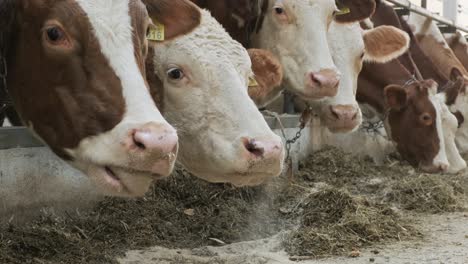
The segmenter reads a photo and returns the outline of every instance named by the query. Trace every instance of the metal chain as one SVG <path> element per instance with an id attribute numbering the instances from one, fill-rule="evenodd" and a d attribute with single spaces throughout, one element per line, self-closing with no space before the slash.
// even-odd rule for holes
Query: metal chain
<path id="1" fill-rule="evenodd" d="M 287 139 L 285 129 L 278 114 L 278 113 L 267 111 L 263 111 L 263 113 L 273 117 L 277 120 L 280 126 L 280 129 L 282 134 L 286 141 L 285 144 L 286 153 L 287 153 L 286 157 L 286 161 L 289 160 L 290 156 L 290 152 L 293 144 L 294 144 L 301 138 L 303 130 L 304 130 L 311 117 L 312 113 L 312 109 L 308 104 L 306 108 L 302 113 L 300 118 L 300 122 L 299 129 L 296 133 L 294 137 L 290 139 Z"/>

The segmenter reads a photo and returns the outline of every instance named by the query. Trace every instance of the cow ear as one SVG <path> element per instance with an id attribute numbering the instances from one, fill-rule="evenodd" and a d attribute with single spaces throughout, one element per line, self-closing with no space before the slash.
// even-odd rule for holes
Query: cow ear
<path id="1" fill-rule="evenodd" d="M 201 23 L 201 10 L 194 4 L 187 0 L 143 0 L 143 2 L 146 6 L 149 14 L 157 28 L 161 32 L 163 32 L 163 36 L 158 39 L 158 41 L 169 40 L 181 35 L 189 33 Z"/>
<path id="2" fill-rule="evenodd" d="M 384 90 L 385 102 L 388 108 L 395 110 L 400 110 L 404 108 L 407 104 L 408 96 L 406 91 L 403 87 L 396 85 L 388 85 Z"/>
<path id="3" fill-rule="evenodd" d="M 454 82 L 450 82 L 442 89 L 445 94 L 446 102 L 444 102 L 448 105 L 450 105 L 454 104 L 461 91 L 463 90 L 464 86 L 464 78 L 462 77 L 458 77 Z"/>
<path id="4" fill-rule="evenodd" d="M 336 0 L 336 5 L 339 10 L 335 17 L 335 21 L 342 23 L 348 23 L 359 22 L 364 20 L 372 16 L 375 11 L 376 5 L 375 0 Z"/>
<path id="5" fill-rule="evenodd" d="M 252 62 L 252 68 L 255 80 L 249 83 L 249 95 L 252 99 L 259 107 L 266 105 L 279 96 L 283 90 L 279 89 L 283 79 L 283 69 L 278 59 L 270 52 L 266 50 L 256 49 L 249 49 L 248 52 Z"/>
<path id="6" fill-rule="evenodd" d="M 397 58 L 403 54 L 408 50 L 410 44 L 410 40 L 409 35 L 405 32 L 395 27 L 391 26 L 379 26 L 379 27 L 365 31 L 363 35 L 364 42 L 365 46 L 365 53 L 364 60 L 370 62 L 385 63 Z"/>
<path id="7" fill-rule="evenodd" d="M 462 73 L 459 68 L 455 67 L 453 67 L 450 74 L 450 79 L 455 82 L 459 79 L 463 79 L 464 78 Z"/>

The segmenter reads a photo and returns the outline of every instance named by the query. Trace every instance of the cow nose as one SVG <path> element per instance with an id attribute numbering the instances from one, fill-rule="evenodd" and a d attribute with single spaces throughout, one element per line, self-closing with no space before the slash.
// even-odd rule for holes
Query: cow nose
<path id="1" fill-rule="evenodd" d="M 349 105 L 333 105 L 335 106 L 330 106 L 330 109 L 332 116 L 334 119 L 346 122 L 351 122 L 355 120 L 356 120 L 358 114 L 358 110 L 356 107 Z"/>
<path id="2" fill-rule="evenodd" d="M 308 93 L 311 93 L 315 97 L 332 97 L 337 95 L 339 85 L 340 81 L 339 75 L 336 70 L 330 69 L 324 69 L 317 72 L 312 72 L 307 75 L 306 83 L 308 87 Z"/>
<path id="3" fill-rule="evenodd" d="M 422 170 L 429 173 L 434 173 L 447 172 L 449 168 L 449 164 L 445 162 L 436 162 L 430 166 L 424 167 L 422 167 Z"/>
<path id="4" fill-rule="evenodd" d="M 176 131 L 171 126 L 164 124 L 148 123 L 139 128 L 135 130 L 132 136 L 134 145 L 138 148 L 143 151 L 153 151 L 164 153 L 173 152 L 177 146 L 178 142 L 178 137 Z"/>
<path id="5" fill-rule="evenodd" d="M 283 150 L 283 146 L 281 141 L 276 139 L 264 139 L 246 138 L 242 138 L 242 143 L 244 147 L 244 151 L 247 155 L 247 159 L 273 159 L 280 158 L 282 154 Z"/>
<path id="6" fill-rule="evenodd" d="M 131 136 L 133 143 L 131 149 L 138 151 L 143 154 L 139 156 L 142 157 L 140 170 L 147 170 L 152 173 L 164 176 L 168 176 L 172 171 L 177 153 L 178 149 L 178 137 L 175 129 L 167 124 L 160 124 L 151 122 L 153 123 L 148 123 L 134 130 Z"/>
<path id="7" fill-rule="evenodd" d="M 440 172 L 447 172 L 449 167 L 449 164 L 445 163 L 440 163 L 436 165 L 438 168 Z"/>

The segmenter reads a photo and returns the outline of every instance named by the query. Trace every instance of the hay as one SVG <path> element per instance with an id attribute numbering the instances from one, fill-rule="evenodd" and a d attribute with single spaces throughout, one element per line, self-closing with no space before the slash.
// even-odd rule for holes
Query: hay
<path id="1" fill-rule="evenodd" d="M 286 178 L 279 178 L 265 186 L 253 188 L 234 188 L 229 185 L 207 183 L 193 177 L 181 169 L 177 169 L 172 177 L 157 184 L 145 198 L 130 200 L 109 198 L 101 202 L 90 212 L 57 216 L 46 212 L 34 221 L 25 225 L 10 224 L 0 227 L 0 263 L 116 263 L 116 257 L 122 256 L 127 250 L 158 246 L 173 248 L 195 248 L 269 237 L 285 230 L 295 230 L 283 242 L 288 252 L 295 255 L 321 257 L 333 255 L 348 255 L 350 251 L 375 244 L 395 241 L 419 235 L 417 228 L 405 217 L 406 211 L 400 214 L 394 211 L 401 209 L 424 213 L 437 213 L 463 209 L 468 180 L 466 175 L 451 176 L 418 174 L 411 167 L 392 157 L 386 165 L 376 166 L 368 159 L 356 158 L 336 149 L 329 148 L 314 154 L 302 165 L 292 184 Z"/>
<path id="2" fill-rule="evenodd" d="M 421 175 L 417 177 L 407 178 L 393 184 L 391 188 L 392 191 L 387 194 L 389 201 L 399 204 L 402 209 L 414 211 L 422 213 L 438 213 L 451 212 L 463 210 L 464 204 L 464 188 L 456 178 L 452 176 L 441 177 L 440 175 Z"/>
<path id="3" fill-rule="evenodd" d="M 284 242 L 284 246 L 289 254 L 297 256 L 311 256 L 319 258 L 335 255 L 348 255 L 351 251 L 383 241 L 395 241 L 420 234 L 388 206 L 377 204 L 373 204 L 363 197 L 354 197 L 346 191 L 332 188 L 330 188 L 308 196 L 309 197 L 301 207 L 303 211 L 301 224 L 297 230 L 291 233 Z"/>

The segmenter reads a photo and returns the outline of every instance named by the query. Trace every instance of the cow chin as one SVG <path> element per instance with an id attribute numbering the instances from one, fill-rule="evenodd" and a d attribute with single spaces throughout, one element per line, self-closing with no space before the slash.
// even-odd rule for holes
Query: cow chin
<path id="1" fill-rule="evenodd" d="M 91 164 L 93 165 L 87 165 L 85 170 L 82 170 L 97 186 L 102 194 L 110 196 L 125 197 L 140 197 L 145 195 L 155 180 L 163 178 L 163 176 L 153 174 L 146 172 L 131 170 L 113 166 L 102 166 Z"/>

